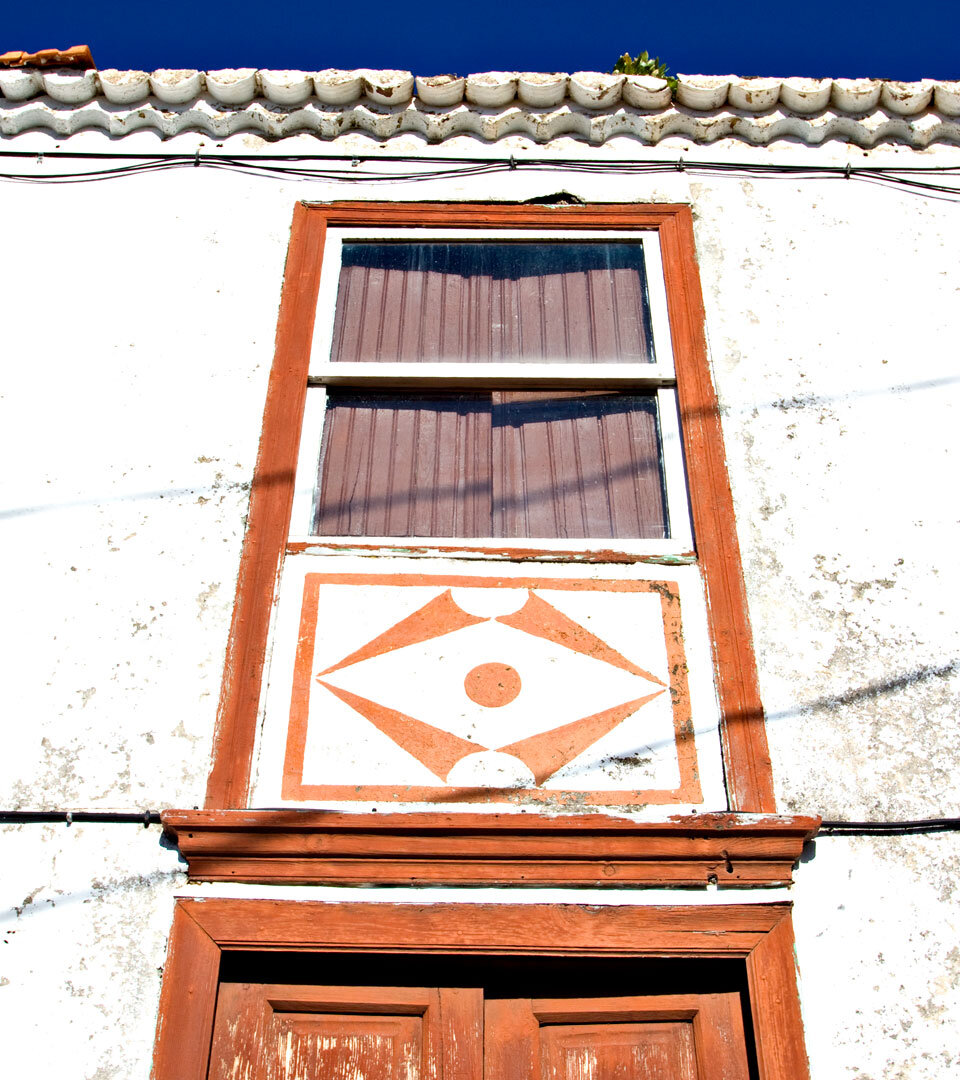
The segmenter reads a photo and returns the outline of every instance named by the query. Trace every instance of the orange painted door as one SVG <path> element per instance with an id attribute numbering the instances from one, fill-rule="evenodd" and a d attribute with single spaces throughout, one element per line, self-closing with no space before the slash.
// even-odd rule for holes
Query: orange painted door
<path id="1" fill-rule="evenodd" d="M 733 993 L 630 997 L 484 999 L 480 988 L 341 987 L 224 983 L 218 997 L 209 1080 L 503 1080 L 749 1080 L 738 994 Z"/>
<path id="2" fill-rule="evenodd" d="M 465 989 L 346 987 L 224 983 L 219 991 L 209 1074 L 210 1080 L 434 1080 L 482 1080 L 482 991 Z"/>
<path id="3" fill-rule="evenodd" d="M 485 1009 L 485 1074 L 488 1080 L 738 1080 L 749 1080 L 739 996 L 731 993 L 607 998 L 505 999 L 487 1001 Z"/>

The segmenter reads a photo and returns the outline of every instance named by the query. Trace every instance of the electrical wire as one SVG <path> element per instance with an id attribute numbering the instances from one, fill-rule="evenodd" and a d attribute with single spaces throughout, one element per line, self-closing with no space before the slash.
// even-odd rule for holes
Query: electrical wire
<path id="1" fill-rule="evenodd" d="M 822 821 L 818 836 L 845 835 L 905 835 L 951 831 L 960 831 L 960 818 L 932 818 L 912 820 L 886 821 Z"/>
<path id="2" fill-rule="evenodd" d="M 144 827 L 161 823 L 161 814 L 157 811 L 128 811 L 0 810 L 0 824 L 64 823 L 68 825 L 80 823 L 137 824 Z M 905 835 L 951 831 L 960 831 L 960 817 L 946 817 L 909 820 L 863 821 L 823 820 L 817 835 L 825 837 L 835 835 Z"/>
<path id="3" fill-rule="evenodd" d="M 14 811 L 0 811 L 0 824 L 37 824 L 64 823 L 69 826 L 76 823 L 138 824 L 145 828 L 155 824 L 161 824 L 161 814 L 156 811 L 106 811 L 22 810 Z"/>
<path id="4" fill-rule="evenodd" d="M 150 154 L 55 151 L 44 152 L 0 150 L 0 157 L 35 159 L 39 169 L 49 160 L 97 161 L 118 160 L 122 163 L 78 172 L 0 171 L 0 180 L 28 183 L 85 183 L 184 168 L 206 168 L 276 179 L 352 184 L 421 182 L 519 170 L 631 176 L 663 174 L 678 171 L 694 174 L 807 179 L 838 179 L 879 184 L 934 198 L 960 201 L 960 165 L 814 165 L 700 160 L 632 159 L 586 160 L 579 158 L 515 157 L 503 158 L 406 154 L 359 155 L 343 154 L 238 154 L 161 152 Z M 408 171 L 370 166 L 415 164 L 418 168 Z"/>

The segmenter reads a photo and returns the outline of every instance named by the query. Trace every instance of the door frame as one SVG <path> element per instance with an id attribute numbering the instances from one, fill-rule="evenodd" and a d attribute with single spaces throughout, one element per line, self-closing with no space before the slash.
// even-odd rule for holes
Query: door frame
<path id="1" fill-rule="evenodd" d="M 567 904 L 382 903 L 374 901 L 345 903 L 259 899 L 179 898 L 176 907 L 162 984 L 152 1080 L 207 1080 L 222 953 L 229 951 L 270 952 L 513 955 L 556 957 L 661 957 L 744 960 L 760 1080 L 804 1080 L 809 1077 L 797 988 L 790 903 L 671 906 L 606 906 Z"/>

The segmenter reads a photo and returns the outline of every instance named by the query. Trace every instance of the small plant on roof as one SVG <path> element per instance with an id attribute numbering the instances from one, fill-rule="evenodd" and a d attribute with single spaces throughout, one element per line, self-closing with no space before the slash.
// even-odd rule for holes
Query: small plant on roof
<path id="1" fill-rule="evenodd" d="M 612 73 L 648 76 L 664 79 L 675 94 L 677 87 L 677 79 L 669 74 L 669 68 L 657 57 L 652 59 L 646 50 L 635 57 L 631 57 L 629 53 L 624 53 L 616 63 Z"/>

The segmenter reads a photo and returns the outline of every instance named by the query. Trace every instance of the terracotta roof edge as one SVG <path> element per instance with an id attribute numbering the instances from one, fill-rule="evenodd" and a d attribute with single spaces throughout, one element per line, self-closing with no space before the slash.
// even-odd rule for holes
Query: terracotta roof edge
<path id="1" fill-rule="evenodd" d="M 96 67 L 88 45 L 76 45 L 64 50 L 46 49 L 31 53 L 15 50 L 0 54 L 0 68 L 49 67 L 62 67 L 80 69 L 90 69 Z"/>

